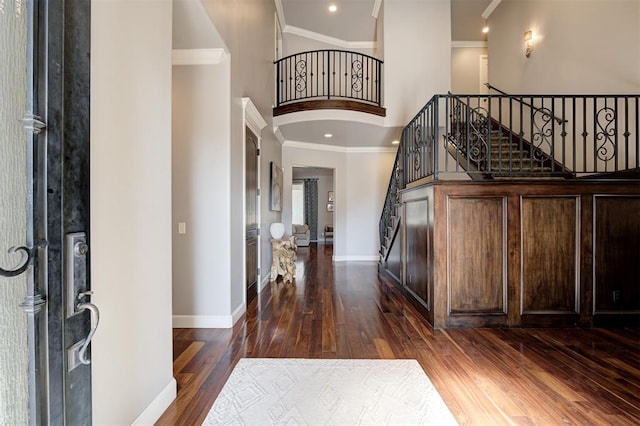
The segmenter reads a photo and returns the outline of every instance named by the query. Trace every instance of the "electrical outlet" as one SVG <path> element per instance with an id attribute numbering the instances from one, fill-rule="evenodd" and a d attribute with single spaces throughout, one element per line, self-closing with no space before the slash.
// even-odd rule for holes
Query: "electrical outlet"
<path id="1" fill-rule="evenodd" d="M 622 298 L 622 291 L 620 290 L 614 290 L 613 293 L 613 302 L 619 302 Z"/>

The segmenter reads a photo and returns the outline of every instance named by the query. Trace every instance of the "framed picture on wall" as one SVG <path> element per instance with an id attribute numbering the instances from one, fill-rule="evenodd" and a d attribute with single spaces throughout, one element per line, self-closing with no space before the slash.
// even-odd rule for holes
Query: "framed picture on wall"
<path id="1" fill-rule="evenodd" d="M 270 185 L 270 210 L 275 211 L 282 211 L 282 198 L 283 176 L 283 170 L 279 167 L 273 162 L 271 162 Z"/>
<path id="2" fill-rule="evenodd" d="M 332 212 L 334 211 L 334 207 L 333 203 L 327 203 L 327 211 Z"/>
<path id="3" fill-rule="evenodd" d="M 328 203 L 333 203 L 334 201 L 334 191 L 328 191 Z"/>

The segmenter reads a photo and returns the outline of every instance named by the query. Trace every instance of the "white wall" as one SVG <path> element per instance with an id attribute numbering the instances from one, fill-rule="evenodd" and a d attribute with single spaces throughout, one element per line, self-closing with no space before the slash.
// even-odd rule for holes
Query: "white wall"
<path id="1" fill-rule="evenodd" d="M 230 276 L 228 281 L 215 280 L 214 297 L 222 299 L 225 306 L 224 311 L 216 314 L 224 315 L 241 311 L 245 304 L 244 225 L 242 212 L 244 204 L 244 165 L 243 116 L 242 97 L 250 97 L 267 125 L 262 131 L 261 182 L 263 194 L 268 192 L 268 166 L 272 160 L 280 163 L 280 146 L 272 132 L 272 108 L 274 101 L 274 52 L 274 19 L 275 7 L 274 2 L 245 0 L 226 2 L 203 0 L 202 4 L 230 54 L 230 117 L 228 122 L 229 136 L 229 156 L 218 156 L 212 160 L 210 167 L 226 167 L 229 171 L 227 182 L 230 197 L 228 203 L 218 205 L 228 211 L 229 219 L 216 225 L 229 230 L 229 237 L 219 242 L 220 248 L 229 254 L 229 262 L 221 272 Z M 280 212 L 270 212 L 268 195 L 261 198 L 261 224 L 266 231 L 271 222 L 280 222 Z M 261 247 L 261 269 L 264 275 L 268 274 L 271 258 L 268 232 L 262 232 Z M 211 283 L 201 283 L 197 285 L 211 285 Z"/>
<path id="2" fill-rule="evenodd" d="M 504 0 L 488 19 L 492 30 L 489 34 L 490 83 L 508 93 L 554 93 L 573 94 L 613 93 L 618 94 L 640 92 L 640 2 L 636 0 L 603 1 L 599 0 L 572 0 L 566 1 L 544 0 Z M 523 33 L 528 30 L 533 30 L 535 37 L 535 49 L 527 59 L 524 54 Z"/>
<path id="3" fill-rule="evenodd" d="M 323 169 L 323 170 L 304 168 L 295 168 L 294 173 L 294 180 L 301 180 L 311 178 L 317 179 L 318 185 L 318 211 L 317 234 L 317 240 L 324 243 L 324 227 L 328 224 L 332 224 L 334 220 L 333 216 L 334 212 L 327 210 L 328 198 L 328 191 L 334 191 L 334 184 L 333 169 Z"/>
<path id="4" fill-rule="evenodd" d="M 220 64 L 173 66 L 172 152 L 173 188 L 173 304 L 174 326 L 180 327 L 191 326 L 222 327 L 231 323 L 230 288 L 219 283 L 230 283 L 230 256 L 228 248 L 231 236 L 228 226 L 220 225 L 230 223 L 230 210 L 226 207 L 230 199 L 230 60 L 227 56 Z M 186 223 L 186 234 L 178 234 L 178 222 Z"/>
<path id="5" fill-rule="evenodd" d="M 480 93 L 480 57 L 487 54 L 487 47 L 478 48 L 474 47 L 452 47 L 451 64 L 452 77 L 451 82 L 451 91 L 456 94 L 476 94 Z"/>
<path id="6" fill-rule="evenodd" d="M 379 236 L 379 222 L 395 158 L 396 152 L 370 153 L 348 153 L 346 157 L 346 177 L 347 203 L 346 232 L 345 236 L 347 243 L 345 260 L 377 260 L 380 247 Z M 338 256 L 336 260 L 343 260 Z"/>
<path id="7" fill-rule="evenodd" d="M 224 47 L 224 43 L 216 29 L 213 26 L 200 0 L 173 0 L 173 24 L 172 45 L 173 49 L 207 49 Z"/>
<path id="8" fill-rule="evenodd" d="M 435 94 L 445 94 L 450 89 L 451 71 L 451 43 L 450 0 L 406 0 L 402 1 L 389 1 L 384 3 L 384 104 L 388 110 L 384 126 L 405 126 L 408 122 L 431 98 Z"/>
<path id="9" fill-rule="evenodd" d="M 261 226 L 262 230 L 261 235 L 261 269 L 260 290 L 262 290 L 262 283 L 269 278 L 272 258 L 269 226 L 275 222 L 281 222 L 282 213 L 278 211 L 272 211 L 269 209 L 270 205 L 270 198 L 269 194 L 270 186 L 270 162 L 275 161 L 281 168 L 282 164 L 282 145 L 269 134 L 270 126 L 263 129 L 262 133 L 265 138 L 261 140 L 261 168 L 260 172 L 261 190 Z"/>
<path id="10" fill-rule="evenodd" d="M 640 90 L 640 0 L 597 1 L 504 0 L 489 17 L 489 81 L 496 87 L 510 94 L 638 94 Z M 601 141 L 594 137 L 593 122 L 587 122 L 585 128 L 582 120 L 583 102 L 577 102 L 575 120 L 570 105 L 567 112 L 566 139 L 572 145 L 555 151 L 557 160 L 573 171 L 602 171 L 635 167 L 636 148 L 618 142 L 615 153 L 617 161 L 604 161 L 593 154 L 599 152 Z M 526 30 L 533 30 L 535 48 L 528 59 L 525 55 L 523 37 Z M 625 140 L 625 122 L 620 119 L 614 129 L 619 141 Z M 630 129 L 635 128 L 633 103 L 630 101 Z M 524 113 L 525 138 L 530 139 L 527 130 L 527 117 Z M 593 117 L 594 113 L 587 103 L 586 117 Z M 557 102 L 556 115 L 562 115 L 561 108 Z M 572 142 L 575 138 L 581 142 L 576 144 L 575 151 Z M 632 160 L 626 165 L 626 157 Z M 620 101 L 619 108 L 625 107 Z"/>
<path id="11" fill-rule="evenodd" d="M 324 230 L 325 226 L 334 222 L 334 211 L 328 211 L 328 196 L 329 191 L 334 191 L 334 185 L 333 170 L 330 176 L 318 176 L 318 210 L 317 233 L 317 240 L 323 242 L 324 242 Z M 335 208 L 335 199 L 333 204 Z"/>
<path id="12" fill-rule="evenodd" d="M 283 221 L 289 233 L 291 229 L 291 199 L 292 167 L 297 166 L 308 166 L 334 169 L 335 204 L 334 209 L 334 261 L 356 260 L 376 260 L 379 249 L 378 240 L 378 224 L 396 152 L 348 152 L 345 148 L 331 147 L 320 149 L 313 145 L 285 142 L 283 149 L 284 186 L 283 195 Z"/>
<path id="13" fill-rule="evenodd" d="M 6 13 L 0 13 L 0 51 L 2 55 L 0 62 L 0 144 L 0 266 L 4 269 L 13 269 L 20 261 L 22 253 L 9 255 L 6 251 L 13 246 L 26 244 L 27 207 L 25 201 L 27 197 L 26 164 L 26 137 L 22 124 L 18 121 L 25 113 L 26 75 L 25 71 L 26 53 L 26 13 L 18 17 L 13 13 L 13 4 L 8 4 Z M 26 295 L 27 273 L 13 278 L 0 277 L 0 353 L 0 425 L 28 424 L 28 395 L 27 382 L 28 378 L 27 327 L 27 314 L 19 307 Z"/>
<path id="14" fill-rule="evenodd" d="M 348 45 L 342 40 L 337 43 L 329 43 L 320 38 L 305 37 L 301 35 L 285 32 L 283 34 L 283 56 L 287 56 L 296 53 L 307 51 L 328 49 L 343 50 L 347 50 L 352 52 L 356 52 L 372 56 L 375 56 L 376 52 L 376 48 L 364 48 L 352 47 Z"/>
<path id="15" fill-rule="evenodd" d="M 176 388 L 172 373 L 171 293 L 171 51 L 172 0 L 156 0 L 152 2 L 92 0 L 91 67 L 91 235 L 93 299 L 101 311 L 101 321 L 92 345 L 94 425 L 128 425 L 137 420 L 147 424 L 153 423 L 175 396 Z"/>

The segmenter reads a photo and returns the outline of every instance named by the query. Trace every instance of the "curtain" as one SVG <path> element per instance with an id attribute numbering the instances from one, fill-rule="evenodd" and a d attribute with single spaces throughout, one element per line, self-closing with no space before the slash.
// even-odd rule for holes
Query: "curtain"
<path id="1" fill-rule="evenodd" d="M 317 241 L 318 205 L 318 184 L 317 179 L 304 179 L 304 214 L 306 223 L 309 227 L 310 231 L 310 241 Z"/>

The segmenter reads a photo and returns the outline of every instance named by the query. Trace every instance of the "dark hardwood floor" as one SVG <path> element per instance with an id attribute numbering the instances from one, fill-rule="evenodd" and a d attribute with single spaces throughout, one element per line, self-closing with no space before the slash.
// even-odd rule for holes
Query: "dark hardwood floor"
<path id="1" fill-rule="evenodd" d="M 364 358 L 413 358 L 418 360 L 460 424 L 487 425 L 640 425 L 640 329 L 480 329 L 434 330 L 392 284 L 378 275 L 374 263 L 331 263 L 332 246 L 319 245 L 299 249 L 295 285 L 272 283 L 249 306 L 245 317 L 231 329 L 174 329 L 174 373 L 178 383 L 178 396 L 159 421 L 158 425 L 199 425 L 204 419 L 237 361 L 243 357 Z"/>

